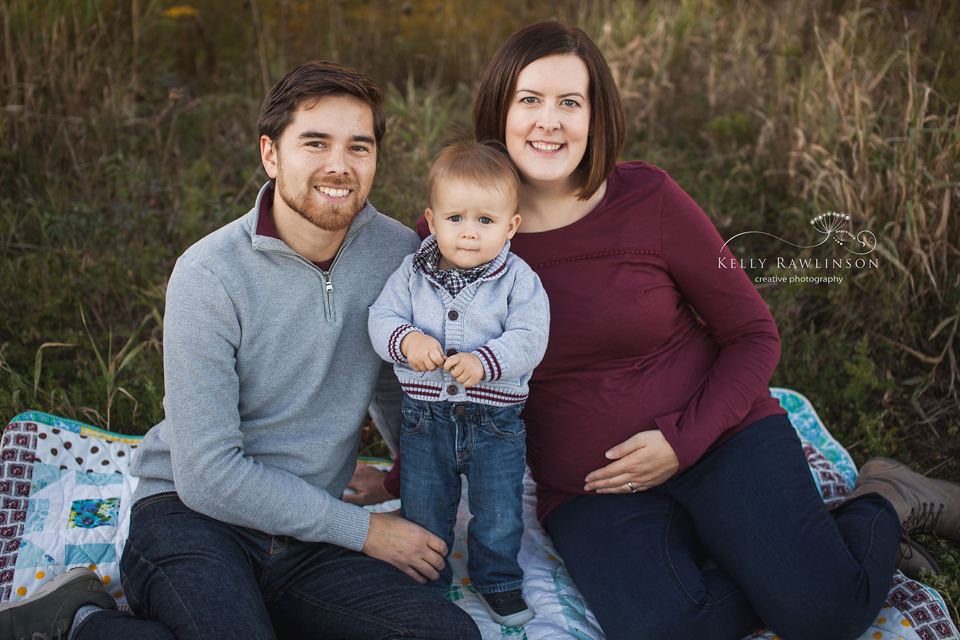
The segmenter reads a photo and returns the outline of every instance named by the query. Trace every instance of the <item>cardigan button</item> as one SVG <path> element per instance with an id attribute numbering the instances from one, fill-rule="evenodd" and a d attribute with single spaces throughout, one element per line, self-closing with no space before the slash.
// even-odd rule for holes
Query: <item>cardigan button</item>
<path id="1" fill-rule="evenodd" d="M 459 391 L 458 387 L 452 384 L 447 387 L 447 391 L 448 395 L 456 395 Z"/>
<path id="2" fill-rule="evenodd" d="M 449 357 L 450 357 L 456 354 L 457 352 L 457 350 L 452 348 L 446 351 L 446 356 Z"/>
<path id="3" fill-rule="evenodd" d="M 447 313 L 448 317 L 451 321 L 455 321 L 458 319 L 459 315 L 457 311 L 456 310 L 452 310 Z"/>

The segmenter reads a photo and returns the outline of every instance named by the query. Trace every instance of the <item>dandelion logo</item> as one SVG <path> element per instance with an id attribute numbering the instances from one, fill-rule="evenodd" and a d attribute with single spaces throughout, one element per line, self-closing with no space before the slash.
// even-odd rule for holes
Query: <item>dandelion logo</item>
<path id="1" fill-rule="evenodd" d="M 848 252 L 857 255 L 867 255 L 873 252 L 877 244 L 876 238 L 873 233 L 868 230 L 862 230 L 855 235 L 848 230 L 850 223 L 850 214 L 839 212 L 828 211 L 811 218 L 810 223 L 823 237 L 818 243 L 807 246 L 798 245 L 772 234 L 760 231 L 748 231 L 737 234 L 726 241 L 721 249 L 726 246 L 737 237 L 750 234 L 760 234 L 770 236 L 797 248 L 806 249 L 818 247 L 823 245 L 832 239 L 834 241 Z M 851 245 L 858 249 L 866 249 L 859 252 L 844 245 L 856 239 L 858 245 Z"/>

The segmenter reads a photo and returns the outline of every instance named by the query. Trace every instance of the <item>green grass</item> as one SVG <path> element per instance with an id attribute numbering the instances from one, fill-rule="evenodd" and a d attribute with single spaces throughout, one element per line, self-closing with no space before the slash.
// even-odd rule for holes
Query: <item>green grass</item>
<path id="1" fill-rule="evenodd" d="M 454 0 L 377 3 L 199 0 L 188 5 L 165 0 L 10 0 L 0 5 L 0 97 L 0 419 L 32 408 L 131 433 L 142 433 L 163 418 L 162 317 L 166 281 L 178 255 L 197 239 L 246 212 L 264 179 L 256 147 L 255 118 L 266 88 L 302 60 L 329 57 L 369 75 L 388 90 L 388 130 L 371 200 L 381 210 L 410 225 L 425 208 L 424 176 L 434 154 L 454 135 L 469 134 L 473 91 L 487 60 L 510 32 L 532 21 L 556 16 L 576 21 L 596 39 L 611 63 L 628 111 L 628 144 L 623 155 L 663 167 L 705 209 L 725 239 L 745 231 L 765 231 L 800 244 L 812 244 L 810 218 L 829 209 L 851 214 L 850 231 L 870 230 L 879 241 L 877 269 L 845 271 L 842 285 L 778 284 L 759 287 L 779 326 L 784 354 L 771 384 L 796 389 L 811 398 L 829 428 L 861 463 L 873 455 L 893 455 L 936 477 L 960 482 L 960 337 L 960 225 L 955 214 L 960 191 L 960 8 L 935 0 L 679 1 L 576 0 L 475 3 Z M 738 257 L 846 256 L 839 246 L 803 251 L 756 233 L 734 241 Z M 942 590 L 955 609 L 960 597 L 960 566 L 944 550 Z M 373 434 L 363 445 L 366 454 L 386 454 Z M 779 273 L 769 265 L 751 276 Z"/>

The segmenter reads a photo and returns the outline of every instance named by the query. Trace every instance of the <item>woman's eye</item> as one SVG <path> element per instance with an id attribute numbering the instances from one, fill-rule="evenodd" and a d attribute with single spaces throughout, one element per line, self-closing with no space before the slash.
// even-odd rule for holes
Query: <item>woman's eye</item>
<path id="1" fill-rule="evenodd" d="M 567 99 L 563 100 L 562 105 L 566 107 L 577 107 L 580 105 L 575 100 L 571 99 Z"/>
<path id="2" fill-rule="evenodd" d="M 533 96 L 526 96 L 522 98 L 521 98 L 520 102 L 526 104 L 534 104 L 537 102 L 537 98 Z"/>
<path id="3" fill-rule="evenodd" d="M 479 218 L 479 222 L 482 224 L 492 224 L 493 220 L 488 217 L 484 216 L 483 216 Z"/>
<path id="4" fill-rule="evenodd" d="M 460 215 L 453 215 L 449 217 L 448 216 L 448 221 L 453 222 L 460 222 L 462 219 Z"/>

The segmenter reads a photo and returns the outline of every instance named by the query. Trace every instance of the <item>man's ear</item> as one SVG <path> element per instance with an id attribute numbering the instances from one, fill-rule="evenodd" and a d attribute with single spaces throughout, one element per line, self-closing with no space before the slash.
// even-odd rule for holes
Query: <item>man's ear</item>
<path id="1" fill-rule="evenodd" d="M 511 239 L 516 233 L 521 221 L 521 216 L 518 214 L 514 214 L 509 223 L 508 228 L 507 235 L 507 239 Z"/>
<path id="2" fill-rule="evenodd" d="M 424 216 L 428 224 L 429 230 L 432 235 L 436 235 L 434 224 L 434 215 L 430 207 L 425 209 Z"/>
<path id="3" fill-rule="evenodd" d="M 276 179 L 278 173 L 277 168 L 277 148 L 275 142 L 266 135 L 262 135 L 260 139 L 260 148 L 262 163 L 267 174 L 272 179 Z"/>

